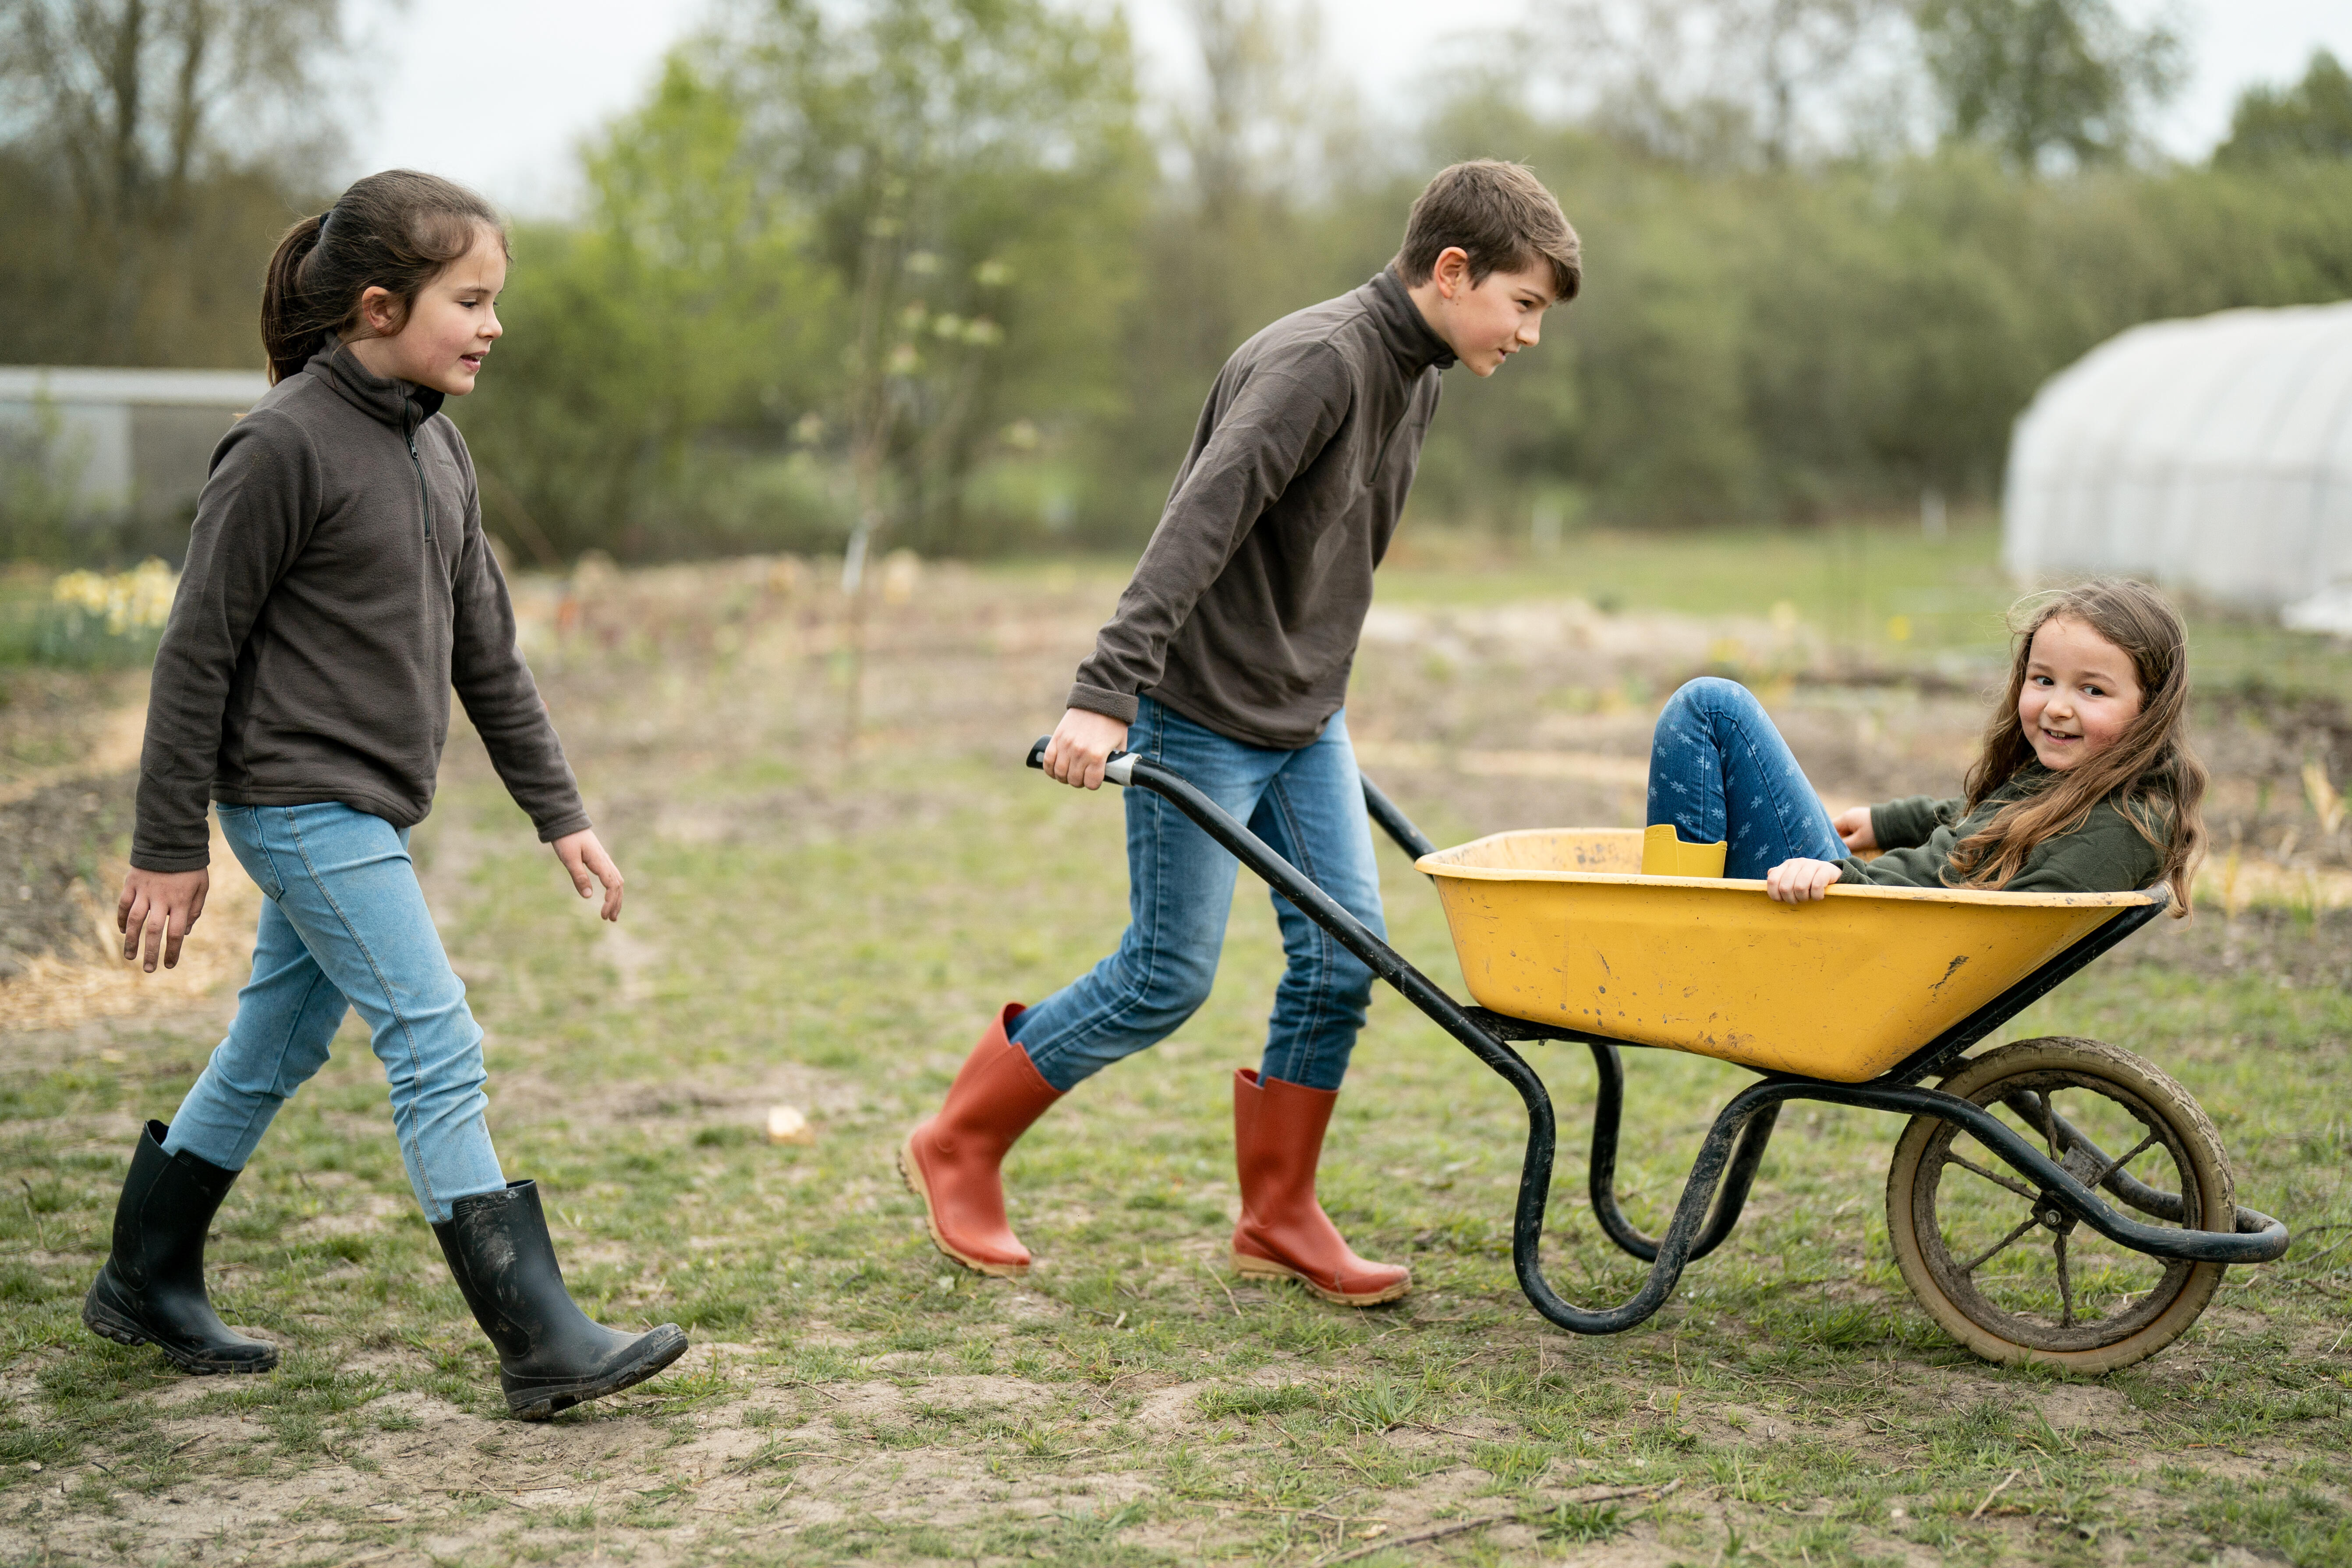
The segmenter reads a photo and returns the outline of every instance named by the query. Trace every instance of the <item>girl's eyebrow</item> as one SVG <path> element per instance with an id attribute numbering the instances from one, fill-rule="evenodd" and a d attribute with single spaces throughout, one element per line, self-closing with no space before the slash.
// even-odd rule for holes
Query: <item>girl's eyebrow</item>
<path id="1" fill-rule="evenodd" d="M 2124 682 L 2122 678 L 2096 667 L 2071 672 L 2076 683 L 2095 685 L 2119 690 Z M 2035 658 L 2030 660 L 2025 673 L 2030 678 L 2036 675 L 2047 676 L 2054 679 L 2060 672 L 2045 660 Z"/>

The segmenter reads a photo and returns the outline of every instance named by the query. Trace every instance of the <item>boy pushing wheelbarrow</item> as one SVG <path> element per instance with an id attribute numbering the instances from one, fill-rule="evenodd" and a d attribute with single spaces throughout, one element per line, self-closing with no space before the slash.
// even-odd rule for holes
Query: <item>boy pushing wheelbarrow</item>
<path id="1" fill-rule="evenodd" d="M 1379 566 L 1409 492 L 1444 368 L 1458 362 L 1483 378 L 1538 339 L 1543 312 L 1580 288 L 1580 242 L 1551 195 L 1524 165 L 1479 160 L 1441 171 L 1414 203 L 1398 256 L 1362 288 L 1276 321 L 1236 350 L 1216 380 L 1166 506 L 1135 573 L 1077 678 L 1043 760 L 1049 775 L 1076 788 L 1099 789 L 1110 752 L 1123 748 L 1175 767 L 1375 932 L 1383 930 L 1370 823 L 1343 714 L 1348 678 Z M 1210 994 L 1239 863 L 1158 795 L 1135 790 L 1125 796 L 1131 920 L 1114 953 L 1034 1007 L 1008 1003 L 987 1026 L 937 1113 L 912 1129 L 898 1158 L 940 1250 L 980 1273 L 1017 1277 L 1032 1258 L 1007 1222 L 999 1167 L 1013 1144 L 1055 1100 L 1097 1071 L 1174 1033 Z M 1234 1074 L 1234 1132 L 1243 1212 L 1233 1237 L 1233 1264 L 1244 1276 L 1296 1279 L 1324 1299 L 1358 1307 L 1397 1300 L 1411 1288 L 1408 1269 L 1358 1258 L 1318 1205 L 1314 1184 L 1321 1146 L 1374 978 L 1364 963 L 1276 894 L 1287 968 L 1277 987 L 1262 1066 Z"/>

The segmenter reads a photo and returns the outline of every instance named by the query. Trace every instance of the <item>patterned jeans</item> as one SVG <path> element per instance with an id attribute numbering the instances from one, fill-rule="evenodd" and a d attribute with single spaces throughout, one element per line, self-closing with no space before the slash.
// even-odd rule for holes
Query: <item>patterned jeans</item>
<path id="1" fill-rule="evenodd" d="M 1761 879 L 1774 867 L 1792 858 L 1840 860 L 1848 854 L 1815 792 L 1755 696 L 1736 681 L 1712 677 L 1690 680 L 1669 700 L 1655 725 L 1649 775 L 1646 821 L 1651 825 L 1673 823 L 1681 840 L 1690 843 L 1727 842 L 1726 878 Z"/>

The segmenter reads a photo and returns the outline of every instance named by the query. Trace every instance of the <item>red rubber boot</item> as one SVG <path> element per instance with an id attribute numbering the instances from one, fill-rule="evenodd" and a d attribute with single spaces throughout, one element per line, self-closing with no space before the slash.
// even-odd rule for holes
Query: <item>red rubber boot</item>
<path id="1" fill-rule="evenodd" d="M 1338 1092 L 1315 1089 L 1240 1069 L 1234 1079 L 1235 1147 L 1244 1210 L 1232 1239 L 1232 1265 L 1243 1277 L 1295 1279 L 1328 1301 L 1352 1306 L 1367 1306 L 1402 1299 L 1412 1288 L 1409 1268 L 1366 1261 L 1354 1253 L 1318 1205 L 1315 1188 L 1316 1166 Z"/>
<path id="2" fill-rule="evenodd" d="M 909 1187 L 924 1202 L 928 1231 L 938 1247 L 950 1258 L 982 1274 L 1011 1278 L 1026 1273 L 1032 1256 L 1009 1228 L 999 1168 L 1009 1148 L 1062 1095 L 1043 1079 L 1024 1050 L 1006 1037 L 1005 1026 L 1025 1008 L 1015 1002 L 1003 1006 L 962 1066 L 940 1112 L 913 1128 L 898 1153 L 899 1168 Z"/>

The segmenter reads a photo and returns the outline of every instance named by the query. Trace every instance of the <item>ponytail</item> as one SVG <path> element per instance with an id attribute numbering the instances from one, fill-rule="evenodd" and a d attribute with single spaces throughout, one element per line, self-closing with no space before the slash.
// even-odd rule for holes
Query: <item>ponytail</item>
<path id="1" fill-rule="evenodd" d="M 326 214 L 299 220 L 282 236 L 266 272 L 259 325 L 272 384 L 297 374 L 330 340 L 358 326 L 361 299 L 369 288 L 382 288 L 396 299 L 403 321 L 418 290 L 488 234 L 506 245 L 505 225 L 482 197 L 451 182 L 405 169 L 370 175 L 352 185 Z"/>
<path id="2" fill-rule="evenodd" d="M 301 219 L 283 235 L 269 262 L 265 279 L 260 318 L 260 330 L 272 385 L 299 372 L 314 352 L 320 333 L 314 326 L 308 326 L 299 318 L 300 268 L 319 243 L 323 219 L 316 216 Z"/>

